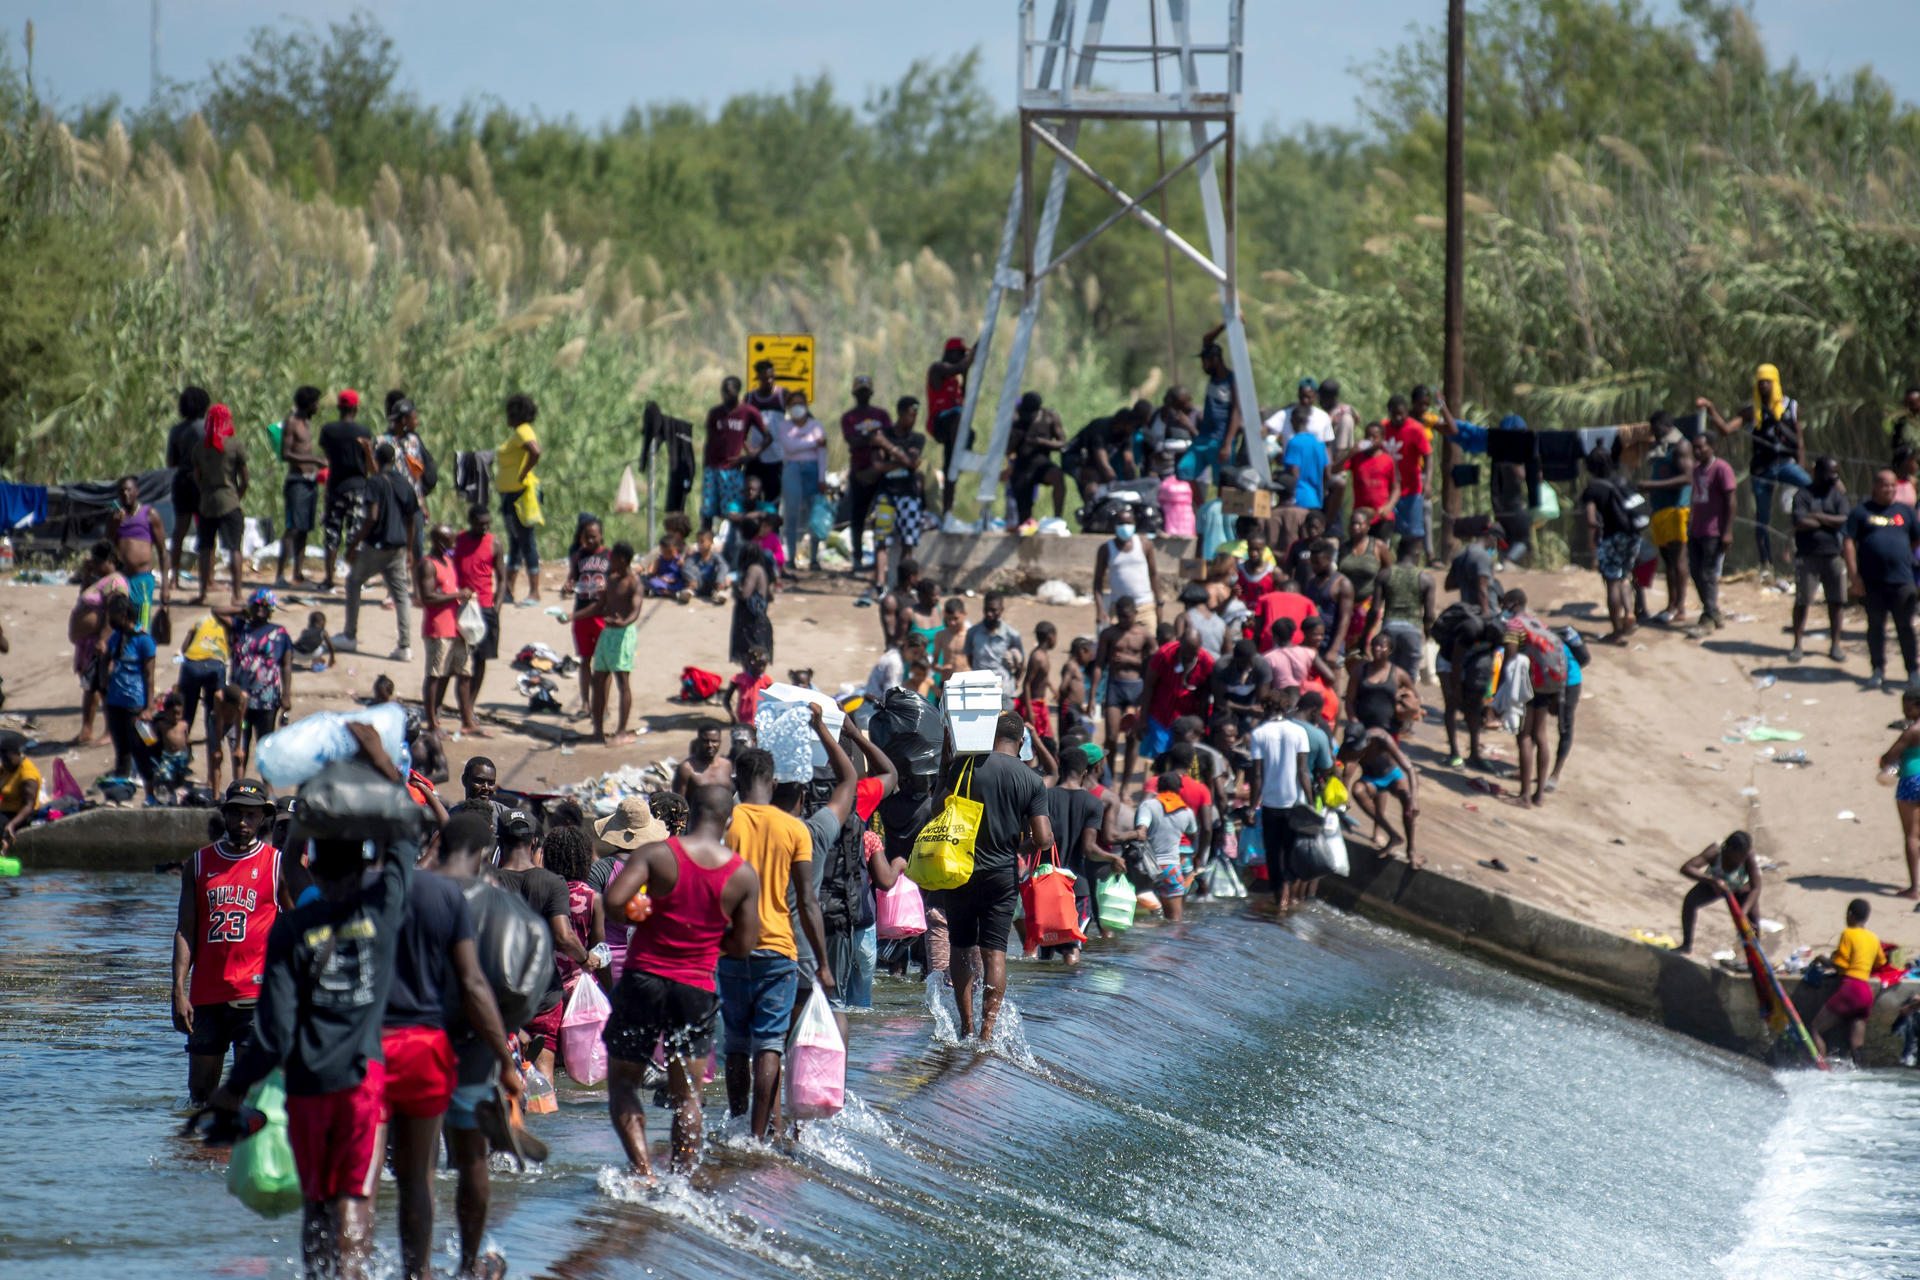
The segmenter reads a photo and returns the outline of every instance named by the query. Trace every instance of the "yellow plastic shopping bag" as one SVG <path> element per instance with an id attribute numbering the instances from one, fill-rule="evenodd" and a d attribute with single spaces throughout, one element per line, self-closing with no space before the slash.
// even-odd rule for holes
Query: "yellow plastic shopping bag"
<path id="1" fill-rule="evenodd" d="M 953 793 L 948 796 L 941 811 L 933 816 L 915 837 L 906 874 L 925 891 L 942 891 L 959 887 L 970 881 L 974 867 L 974 853 L 984 807 L 970 796 L 974 764 L 970 760 L 962 768 Z"/>
<path id="2" fill-rule="evenodd" d="M 538 492 L 539 480 L 537 475 L 529 475 L 525 486 L 514 501 L 514 514 L 522 525 L 528 528 L 536 528 L 544 525 L 544 518 L 541 508 Z"/>

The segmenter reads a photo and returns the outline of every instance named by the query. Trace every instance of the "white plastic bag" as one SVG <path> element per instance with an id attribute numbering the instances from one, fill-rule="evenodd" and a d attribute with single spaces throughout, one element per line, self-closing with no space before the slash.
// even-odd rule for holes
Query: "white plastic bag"
<path id="1" fill-rule="evenodd" d="M 847 1049 L 824 991 L 816 984 L 805 1007 L 789 1050 L 786 1073 L 788 1113 L 795 1119 L 824 1119 L 836 1114 L 844 1107 Z"/>
<path id="2" fill-rule="evenodd" d="M 624 470 L 617 488 L 613 509 L 617 513 L 633 514 L 639 512 L 639 498 L 636 480 L 632 466 L 628 464 Z"/>
<path id="3" fill-rule="evenodd" d="M 608 1072 L 608 1056 L 602 1033 L 611 1013 L 610 1003 L 591 974 L 582 971 L 577 980 L 562 1018 L 562 1045 L 567 1073 L 580 1085 L 593 1085 L 605 1079 Z"/>
<path id="4" fill-rule="evenodd" d="M 457 619 L 457 627 L 461 636 L 469 647 L 477 647 L 485 640 L 487 629 L 485 617 L 477 598 L 471 598 L 461 607 Z"/>
<path id="5" fill-rule="evenodd" d="M 1340 820 L 1341 809 L 1330 809 L 1325 812 L 1323 818 L 1323 837 L 1329 856 L 1330 874 L 1344 877 L 1350 875 L 1350 863 Z"/>

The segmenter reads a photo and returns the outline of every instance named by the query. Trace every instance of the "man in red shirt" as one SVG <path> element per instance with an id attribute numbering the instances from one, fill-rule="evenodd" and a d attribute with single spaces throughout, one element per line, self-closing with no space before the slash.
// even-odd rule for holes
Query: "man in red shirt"
<path id="1" fill-rule="evenodd" d="M 849 449 L 847 481 L 851 512 L 851 546 L 856 549 L 855 563 L 848 576 L 857 576 L 859 572 L 858 558 L 868 514 L 878 493 L 882 470 L 874 465 L 872 443 L 875 436 L 893 431 L 893 423 L 886 410 L 871 403 L 874 391 L 871 376 L 863 374 L 854 376 L 851 392 L 856 405 L 841 416 L 841 431 Z"/>
<path id="2" fill-rule="evenodd" d="M 477 703 L 488 660 L 498 658 L 499 630 L 498 593 L 506 581 L 507 571 L 504 545 L 491 534 L 492 511 L 485 503 L 469 506 L 467 528 L 455 538 L 452 553 L 459 588 L 472 592 L 479 603 L 487 628 L 485 638 L 469 650 L 472 692 Z"/>
<path id="3" fill-rule="evenodd" d="M 1162 646 L 1147 663 L 1143 694 L 1143 705 L 1147 716 L 1142 751 L 1146 758 L 1155 759 L 1164 753 L 1172 743 L 1171 725 L 1182 714 L 1195 714 L 1206 720 L 1209 683 L 1214 665 L 1213 657 L 1200 647 L 1198 632 L 1190 630 L 1181 639 Z"/>
<path id="4" fill-rule="evenodd" d="M 728 375 L 721 384 L 721 404 L 709 409 L 705 426 L 700 529 L 710 529 L 716 517 L 726 517 L 729 503 L 738 503 L 744 495 L 744 475 L 741 465 L 750 430 L 767 433 L 765 420 L 757 409 L 741 400 L 742 383 L 738 377 Z"/>
<path id="5" fill-rule="evenodd" d="M 952 510 L 954 483 L 950 476 L 954 451 L 961 446 L 970 447 L 971 441 L 962 442 L 956 439 L 966 393 L 966 378 L 974 358 L 974 348 L 969 348 L 961 337 L 950 337 L 945 344 L 942 358 L 929 366 L 927 377 L 926 409 L 929 435 L 943 446 L 942 479 L 942 516 Z"/>
<path id="6" fill-rule="evenodd" d="M 268 935 L 280 910 L 293 908 L 295 894 L 311 880 L 296 859 L 284 859 L 281 851 L 264 840 L 274 818 L 273 801 L 260 782 L 242 777 L 228 788 L 220 813 L 226 836 L 198 850 L 183 866 L 172 962 L 174 1028 L 188 1036 L 189 1094 L 195 1106 L 203 1105 L 218 1086 L 229 1047 L 243 1053 L 254 1040 L 254 1015 L 265 965 Z"/>
<path id="7" fill-rule="evenodd" d="M 1407 399 L 1399 394 L 1390 398 L 1383 433 L 1386 446 L 1397 462 L 1399 496 L 1393 508 L 1399 540 L 1397 554 L 1403 559 L 1413 552 L 1424 552 L 1427 538 L 1427 511 L 1425 489 L 1427 459 L 1432 455 L 1431 435 L 1425 425 L 1409 415 Z"/>

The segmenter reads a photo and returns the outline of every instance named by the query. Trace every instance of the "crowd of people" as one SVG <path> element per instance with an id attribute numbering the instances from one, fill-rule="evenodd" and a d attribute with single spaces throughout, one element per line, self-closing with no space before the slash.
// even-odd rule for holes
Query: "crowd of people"
<path id="1" fill-rule="evenodd" d="M 377 437 L 348 389 L 316 430 L 321 391 L 301 386 L 276 434 L 285 518 L 275 585 L 245 591 L 240 550 L 252 472 L 228 410 L 188 387 L 167 442 L 174 528 L 125 479 L 109 534 L 85 556 L 69 626 L 87 741 L 103 717 L 121 778 L 168 802 L 187 790 L 197 730 L 220 830 L 184 867 L 173 963 L 173 1019 L 188 1041 L 190 1094 L 226 1114 L 274 1067 L 284 1068 L 311 1266 L 361 1266 L 370 1241 L 370 1198 L 383 1158 L 394 1168 L 405 1273 L 425 1274 L 440 1129 L 457 1173 L 462 1275 L 498 1274 L 483 1254 L 489 1149 L 528 1150 L 536 1141 L 514 1118 L 527 1080 L 552 1077 L 562 1009 L 581 981 L 606 990 L 609 1116 L 636 1174 L 653 1176 L 644 1111 L 651 1091 L 672 1110 L 669 1165 L 683 1171 L 699 1158 L 707 1057 L 718 1056 L 733 1124 L 757 1141 L 780 1135 L 782 1054 L 812 991 L 864 1008 L 881 973 L 951 985 L 961 1036 L 991 1043 L 1003 1007 L 1023 883 L 1045 862 L 1072 872 L 1078 937 L 1043 952 L 1070 965 L 1105 934 L 1101 895 L 1119 884 L 1143 907 L 1179 922 L 1191 898 L 1234 895 L 1244 872 L 1281 914 L 1312 897 L 1351 833 L 1418 865 L 1422 780 L 1405 744 L 1426 725 L 1425 688 L 1438 685 L 1446 765 L 1534 807 L 1559 787 L 1592 654 L 1578 629 L 1548 624 L 1501 575 L 1538 552 L 1544 480 L 1566 461 L 1562 444 L 1511 416 L 1492 429 L 1459 420 L 1423 386 L 1364 419 L 1333 380 L 1301 379 L 1293 404 L 1245 421 L 1215 330 L 1202 341 L 1200 394 L 1178 386 L 1069 432 L 1037 393 L 1020 400 L 1007 453 L 1008 527 L 1032 530 L 1042 496 L 1061 517 L 1071 477 L 1086 508 L 1141 480 L 1191 508 L 1201 555 L 1169 565 L 1123 506 L 1095 551 L 1091 626 L 1074 637 L 1045 620 L 1023 637 L 996 591 L 973 604 L 921 570 L 917 544 L 954 497 L 925 478 L 937 445 L 952 459 L 974 351 L 955 338 L 929 366 L 924 393 L 880 407 L 871 377 L 855 377 L 839 424 L 849 461 L 837 514 L 828 495 L 826 426 L 763 363 L 750 390 L 730 376 L 706 418 L 698 471 L 676 462 L 663 537 L 644 555 L 589 515 L 574 522 L 561 589 L 595 737 L 633 742 L 633 674 L 645 601 L 731 604 L 731 678 L 718 682 L 731 728 L 702 728 L 667 788 L 590 822 L 571 801 L 539 810 L 503 799 L 491 760 L 470 757 L 450 805 L 442 705 L 451 694 L 461 738 L 486 738 L 474 707 L 500 638 L 500 608 L 541 601 L 539 411 L 523 394 L 505 402 L 505 437 L 489 460 L 463 454 L 448 475 L 458 527 L 412 400 L 394 390 Z M 1795 404 L 1761 365 L 1750 405 L 1622 429 L 1572 454 L 1588 477 L 1577 506 L 1618 645 L 1645 623 L 1712 631 L 1739 483 L 1715 439 L 1752 431 L 1756 550 L 1773 566 L 1768 524 L 1777 486 L 1792 488 L 1795 662 L 1815 590 L 1824 592 L 1836 662 L 1843 600 L 1865 599 L 1872 684 L 1884 683 L 1886 622 L 1915 680 L 1914 443 L 1852 503 L 1830 457 L 1808 464 Z M 883 648 L 858 694 L 867 715 L 911 697 L 934 709 L 957 675 L 989 672 L 1004 699 L 990 749 L 913 761 L 875 746 L 856 711 L 836 733 L 812 715 L 823 765 L 811 783 L 780 781 L 754 730 L 774 662 L 776 602 L 843 522 Z M 301 836 L 297 802 L 246 776 L 256 745 L 294 715 L 294 670 L 358 651 L 364 588 L 378 578 L 396 618 L 395 661 L 412 662 L 416 606 L 425 658 L 406 774 L 365 734 L 362 757 L 420 806 L 420 838 L 367 843 Z M 504 888 L 549 926 L 554 961 L 544 998 L 516 1027 L 475 959 L 474 885 Z M 907 877 L 917 837 L 955 796 L 980 805 L 971 876 L 925 898 L 925 935 L 881 940 L 876 906 Z M 1455 524 L 1456 555 L 1437 563 L 1432 493 L 1447 441 L 1487 463 L 1487 513 Z M 1723 884 L 1757 907 L 1760 875 L 1749 846 L 1731 840 L 1688 863 L 1685 932 Z M 0 844 L 38 807 L 40 778 L 21 753 L 0 742 Z M 1920 878 L 1919 751 L 1909 730 L 1891 751 L 1912 875 Z M 276 620 L 281 591 L 330 594 L 344 564 L 344 628 L 314 609 L 297 636 Z M 202 615 L 181 628 L 178 678 L 162 689 L 155 659 L 188 580 Z M 1249 493 L 1241 465 L 1263 447 L 1273 478 L 1257 504 Z M 1517 770 L 1482 752 L 1490 731 L 1515 737 Z M 305 542 L 318 532 L 325 572 L 308 578 Z M 1645 594 L 1664 567 L 1668 598 L 1656 615 Z"/>

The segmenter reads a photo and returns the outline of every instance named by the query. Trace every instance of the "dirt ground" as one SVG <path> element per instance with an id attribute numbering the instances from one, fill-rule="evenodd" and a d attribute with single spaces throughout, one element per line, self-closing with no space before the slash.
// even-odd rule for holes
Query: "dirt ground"
<path id="1" fill-rule="evenodd" d="M 1848 660 L 1839 666 L 1826 659 L 1824 633 L 1809 638 L 1806 662 L 1786 662 L 1789 597 L 1746 582 L 1728 583 L 1722 603 L 1731 627 L 1702 643 L 1649 626 L 1624 650 L 1594 643 L 1578 713 L 1576 744 L 1560 789 L 1537 811 L 1489 794 L 1445 766 L 1436 686 L 1420 687 L 1430 715 L 1406 743 L 1420 770 L 1420 845 L 1434 867 L 1615 931 L 1678 934 L 1679 864 L 1710 842 L 1745 826 L 1773 869 L 1765 879 L 1762 915 L 1786 926 L 1766 939 L 1776 960 L 1792 945 L 1831 946 L 1849 897 L 1865 895 L 1877 905 L 1873 925 L 1889 943 L 1920 941 L 1906 902 L 1888 895 L 1906 882 L 1892 790 L 1876 783 L 1875 758 L 1893 739 L 1898 698 L 1862 688 L 1866 666 L 1859 611 L 1847 616 Z M 550 791 L 618 767 L 684 755 L 692 729 L 722 720 L 720 707 L 677 704 L 678 673 L 690 663 L 727 675 L 728 608 L 649 602 L 639 638 L 641 661 L 633 680 L 639 745 L 623 750 L 578 742 L 586 721 L 527 716 L 507 662 L 492 664 L 479 702 L 489 737 L 448 743 L 454 775 L 471 754 L 494 758 L 504 787 Z M 0 612 L 13 652 L 0 661 L 8 697 L 1 721 L 34 734 L 43 773 L 60 754 L 84 786 L 111 767 L 109 749 L 67 747 L 79 728 L 78 688 L 64 635 L 74 587 L 0 583 Z M 840 577 L 809 581 L 777 599 L 774 677 L 810 666 L 821 690 L 862 682 L 881 649 L 878 610 L 855 606 L 853 587 Z M 375 586 L 362 616 L 362 650 L 324 673 L 295 672 L 295 712 L 353 707 L 385 672 L 409 699 L 418 697 L 423 665 L 389 662 L 395 620 Z M 1607 628 L 1597 574 L 1504 574 L 1503 582 L 1526 587 L 1539 613 L 1597 635 Z M 503 657 L 536 640 L 568 653 L 568 627 L 543 610 L 558 602 L 550 587 L 539 607 L 503 609 Z M 1093 629 L 1092 609 L 1009 598 L 1008 618 L 1031 640 L 1034 622 L 1050 617 L 1065 640 Z M 309 609 L 321 608 L 336 632 L 343 623 L 344 599 L 282 592 L 281 623 L 297 634 Z M 1802 732 L 1801 742 L 1726 742 L 1737 723 L 1762 715 L 1770 727 Z M 1734 945 L 1724 911 L 1704 912 L 1699 955 Z M 1496 731 L 1487 737 L 1502 764 L 1514 761 L 1513 741 Z M 184 638 L 196 616 L 189 607 L 175 607 L 175 635 Z M 176 651 L 162 649 L 157 677 L 166 684 Z M 1778 758 L 1802 749 L 1810 763 L 1787 767 Z M 1482 865 L 1497 855 L 1511 869 L 1504 873 Z M 1660 609 L 1664 588 L 1655 585 L 1649 605 Z"/>

